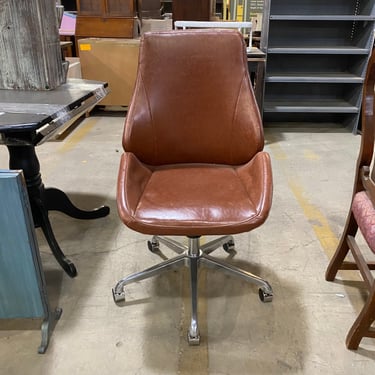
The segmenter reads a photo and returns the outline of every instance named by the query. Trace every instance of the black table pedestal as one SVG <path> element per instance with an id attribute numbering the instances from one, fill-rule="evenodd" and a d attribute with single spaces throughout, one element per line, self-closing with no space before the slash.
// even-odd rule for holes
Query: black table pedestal
<path id="1" fill-rule="evenodd" d="M 42 182 L 40 171 L 40 165 L 33 145 L 22 145 L 12 146 L 8 145 L 9 157 L 9 169 L 22 169 L 23 171 L 26 183 L 35 227 L 40 227 L 57 261 L 70 277 L 75 277 L 77 273 L 76 267 L 64 254 L 58 244 L 53 232 L 48 215 L 48 211 L 53 210 L 60 211 L 74 218 L 81 219 L 95 219 L 109 215 L 109 207 L 105 206 L 100 207 L 91 211 L 85 211 L 75 207 L 68 197 L 63 191 L 53 188 L 45 188 Z"/>

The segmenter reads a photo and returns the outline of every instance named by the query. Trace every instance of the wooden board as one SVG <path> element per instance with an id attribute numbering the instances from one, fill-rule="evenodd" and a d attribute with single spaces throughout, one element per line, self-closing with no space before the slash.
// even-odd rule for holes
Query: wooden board
<path id="1" fill-rule="evenodd" d="M 0 45 L 0 89 L 45 90 L 54 89 L 65 81 L 67 66 L 63 64 L 60 45 L 55 2 L 50 0 L 0 0 L 0 28 L 1 32 Z"/>

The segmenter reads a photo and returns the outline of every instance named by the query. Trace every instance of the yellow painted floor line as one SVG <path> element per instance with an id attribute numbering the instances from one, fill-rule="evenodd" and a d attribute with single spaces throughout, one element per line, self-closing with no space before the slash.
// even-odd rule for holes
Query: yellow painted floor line
<path id="1" fill-rule="evenodd" d="M 314 152 L 310 150 L 306 150 L 308 149 L 304 150 L 304 158 L 310 160 L 318 160 L 320 159 L 320 155 L 319 155 Z"/>
<path id="2" fill-rule="evenodd" d="M 329 258 L 331 258 L 338 244 L 339 240 L 332 230 L 327 219 L 319 209 L 319 208 L 310 203 L 308 199 L 304 195 L 304 190 L 302 186 L 298 181 L 298 176 L 290 176 L 286 168 L 283 168 L 284 175 L 286 175 L 289 187 L 303 211 L 305 216 L 311 224 L 314 231 L 324 251 Z M 274 158 L 280 161 L 279 165 L 281 165 L 283 161 L 288 159 L 288 156 L 277 141 L 271 143 L 269 146 L 272 152 Z M 310 160 L 315 160 L 311 151 L 305 151 L 305 157 Z"/>
<path id="3" fill-rule="evenodd" d="M 76 129 L 74 131 L 69 137 L 65 139 L 62 145 L 58 148 L 58 152 L 63 153 L 67 152 L 71 150 L 76 147 L 79 142 L 89 133 L 96 124 L 98 120 L 94 118 L 90 118 L 86 119 L 84 123 L 83 123 Z"/>
<path id="4" fill-rule="evenodd" d="M 331 258 L 338 244 L 339 240 L 332 230 L 330 226 L 328 221 L 324 215 L 317 207 L 310 203 L 308 199 L 304 195 L 304 190 L 300 184 L 298 183 L 296 179 L 289 179 L 288 183 L 289 187 L 303 211 L 305 216 L 308 220 L 313 228 L 314 232 L 322 247 L 327 256 Z"/>
<path id="5" fill-rule="evenodd" d="M 315 206 L 310 203 L 304 196 L 303 189 L 294 181 L 289 181 L 290 188 L 304 212 L 305 216 L 310 222 L 317 238 L 329 260 L 333 257 L 339 242 L 339 238 L 333 233 L 328 221 L 322 212 Z M 346 271 L 339 271 L 344 280 L 351 281 L 361 281 L 362 279 L 358 271 L 344 270 Z"/>
<path id="6" fill-rule="evenodd" d="M 287 178 L 289 187 L 303 211 L 306 218 L 308 219 L 321 246 L 328 258 L 330 260 L 334 254 L 339 243 L 339 239 L 332 230 L 328 221 L 324 214 L 320 210 L 320 209 L 311 203 L 308 198 L 305 197 L 305 192 L 302 186 L 299 182 L 297 176 L 289 176 L 286 168 L 284 168 L 284 173 Z M 287 154 L 282 149 L 279 143 L 275 142 L 269 146 L 275 158 L 280 161 L 287 160 Z M 347 280 L 361 280 L 361 279 L 357 271 L 345 271 L 344 278 Z M 310 160 L 315 160 L 315 157 L 311 157 L 312 153 L 310 152 L 305 153 L 305 157 Z"/>
<path id="7" fill-rule="evenodd" d="M 274 137 L 268 136 L 270 142 L 271 142 L 268 147 L 269 147 L 272 152 L 272 158 L 276 159 L 277 160 L 287 160 L 288 158 L 288 157 L 284 150 L 283 150 L 278 142 Z"/>

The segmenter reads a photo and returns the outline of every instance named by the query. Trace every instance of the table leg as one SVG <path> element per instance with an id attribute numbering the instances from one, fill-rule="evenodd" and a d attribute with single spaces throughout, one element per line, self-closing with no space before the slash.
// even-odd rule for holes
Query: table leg
<path id="1" fill-rule="evenodd" d="M 44 235 L 57 261 L 70 277 L 75 277 L 77 273 L 75 266 L 64 254 L 58 244 L 53 232 L 48 215 L 48 210 L 58 210 L 63 212 L 72 217 L 82 219 L 92 219 L 106 216 L 109 212 L 109 208 L 104 206 L 92 211 L 84 211 L 77 208 L 72 204 L 66 194 L 57 189 L 45 189 L 42 180 L 40 172 L 40 165 L 33 145 L 22 145 L 18 146 L 8 146 L 9 156 L 9 169 L 22 169 L 25 179 L 32 213 L 35 227 L 41 227 Z"/>
<path id="2" fill-rule="evenodd" d="M 48 215 L 48 211 L 45 206 L 41 199 L 35 198 L 33 200 L 35 216 L 37 217 L 37 222 L 36 226 L 40 226 L 47 241 L 53 254 L 60 265 L 69 276 L 73 278 L 77 275 L 77 271 L 75 266 L 72 261 L 67 258 L 61 249 L 56 239 L 49 220 Z"/>
<path id="3" fill-rule="evenodd" d="M 94 219 L 104 217 L 108 215 L 110 211 L 109 207 L 104 206 L 88 211 L 80 209 L 73 205 L 68 196 L 62 191 L 58 189 L 54 188 L 46 188 L 44 193 L 45 201 L 48 210 L 56 210 L 62 212 L 71 217 L 78 219 Z"/>

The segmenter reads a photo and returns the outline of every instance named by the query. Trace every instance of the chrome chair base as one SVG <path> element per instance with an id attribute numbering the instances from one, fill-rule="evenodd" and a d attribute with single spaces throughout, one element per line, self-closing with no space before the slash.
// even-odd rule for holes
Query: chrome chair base
<path id="1" fill-rule="evenodd" d="M 140 272 L 130 275 L 120 280 L 112 290 L 113 296 L 115 303 L 125 301 L 125 294 L 124 287 L 129 284 L 140 281 L 164 272 L 168 270 L 177 268 L 181 266 L 187 266 L 190 270 L 191 302 L 191 320 L 187 335 L 189 345 L 200 345 L 200 336 L 198 322 L 197 290 L 198 272 L 198 265 L 201 263 L 207 267 L 213 269 L 220 269 L 230 275 L 238 277 L 248 282 L 253 283 L 259 286 L 259 296 L 262 302 L 271 302 L 273 298 L 273 292 L 269 283 L 261 278 L 227 263 L 209 256 L 209 254 L 221 246 L 229 253 L 234 251 L 234 241 L 232 236 L 224 236 L 202 245 L 200 245 L 200 237 L 189 238 L 189 244 L 186 246 L 170 238 L 158 236 L 153 236 L 151 241 L 148 242 L 149 249 L 153 252 L 158 252 L 160 242 L 179 254 L 174 257 Z"/>

